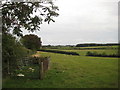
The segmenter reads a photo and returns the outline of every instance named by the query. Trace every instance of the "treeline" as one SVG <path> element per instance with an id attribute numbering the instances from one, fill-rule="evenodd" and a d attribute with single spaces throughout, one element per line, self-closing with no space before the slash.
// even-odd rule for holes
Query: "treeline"
<path id="1" fill-rule="evenodd" d="M 85 44 L 77 44 L 76 47 L 83 47 L 96 46 L 109 46 L 120 45 L 119 43 L 113 43 L 101 44 L 91 43 L 87 43 Z"/>
<path id="2" fill-rule="evenodd" d="M 37 51 L 49 52 L 56 53 L 71 55 L 80 55 L 78 53 L 74 52 L 68 52 L 64 51 L 52 50 L 41 49 Z"/>
<path id="3" fill-rule="evenodd" d="M 53 48 L 64 47 L 83 47 L 96 46 L 116 46 L 120 45 L 119 43 L 108 43 L 104 44 L 92 43 L 84 43 L 82 44 L 70 45 L 44 45 L 41 47 L 49 47 Z"/>
<path id="4" fill-rule="evenodd" d="M 109 55 L 104 52 L 102 53 L 92 52 L 88 51 L 86 55 L 86 56 L 90 56 L 101 57 L 120 57 L 120 55 L 118 54 L 111 54 Z"/>
<path id="5" fill-rule="evenodd" d="M 41 47 L 46 48 L 50 48 L 57 49 L 63 47 L 75 47 L 75 45 L 44 45 Z"/>

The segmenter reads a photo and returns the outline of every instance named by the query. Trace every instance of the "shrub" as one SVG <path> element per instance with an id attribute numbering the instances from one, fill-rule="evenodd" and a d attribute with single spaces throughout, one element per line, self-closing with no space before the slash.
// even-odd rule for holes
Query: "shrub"
<path id="1" fill-rule="evenodd" d="M 3 76 L 5 76 L 12 73 L 17 69 L 18 69 L 18 64 L 20 63 L 18 63 L 20 59 L 26 56 L 31 54 L 32 52 L 32 51 L 27 49 L 21 45 L 18 41 L 16 41 L 15 37 L 11 36 L 13 35 L 7 34 L 3 34 L 2 39 L 3 43 L 2 41 L 2 47 L 3 45 L 2 50 L 2 64 L 3 68 L 2 66 L 3 74 Z"/>
<path id="2" fill-rule="evenodd" d="M 29 49 L 35 50 L 40 49 L 41 45 L 41 37 L 40 39 L 37 35 L 31 34 L 27 35 L 26 35 L 21 38 L 21 41 L 24 46 Z"/>
<path id="3" fill-rule="evenodd" d="M 92 56 L 94 54 L 92 52 L 88 51 L 86 54 L 86 56 Z"/>
<path id="4" fill-rule="evenodd" d="M 72 55 L 80 55 L 78 53 L 74 52 L 69 52 L 63 51 L 53 50 L 49 50 L 41 49 L 37 51 L 39 51 L 50 52 L 63 54 Z"/>
<path id="5" fill-rule="evenodd" d="M 93 52 L 88 51 L 86 54 L 86 56 L 92 56 L 105 57 L 120 57 L 120 55 L 116 54 L 107 55 L 105 52 L 101 53 Z"/>

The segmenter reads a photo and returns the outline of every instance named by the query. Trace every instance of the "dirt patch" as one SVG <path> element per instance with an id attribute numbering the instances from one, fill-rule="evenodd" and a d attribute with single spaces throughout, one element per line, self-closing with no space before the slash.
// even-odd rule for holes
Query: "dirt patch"
<path id="1" fill-rule="evenodd" d="M 40 57 L 40 55 L 37 51 L 37 53 L 32 55 L 32 57 Z"/>

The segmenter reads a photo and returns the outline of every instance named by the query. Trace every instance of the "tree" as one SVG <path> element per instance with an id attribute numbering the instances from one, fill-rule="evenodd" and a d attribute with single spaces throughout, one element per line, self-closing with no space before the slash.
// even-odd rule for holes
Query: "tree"
<path id="1" fill-rule="evenodd" d="M 23 30 L 27 30 L 31 32 L 38 30 L 40 30 L 40 25 L 44 22 L 48 22 L 49 25 L 50 21 L 56 22 L 53 19 L 53 17 L 57 17 L 59 14 L 55 12 L 58 10 L 58 7 L 53 4 L 52 0 L 38 0 L 41 2 L 5 2 L 3 3 L 1 8 L 0 9 L 2 9 L 2 36 L 3 34 L 2 41 L 3 41 L 2 44 L 2 61 L 4 65 L 3 66 L 3 72 L 9 71 L 8 72 L 7 74 L 11 73 L 13 71 L 10 71 L 10 68 L 15 68 L 11 70 L 15 70 L 17 65 L 17 59 L 19 59 L 23 56 L 20 57 L 21 54 L 27 55 L 23 53 L 25 50 L 20 49 L 24 47 L 20 46 L 19 42 L 16 42 L 15 36 L 14 38 L 13 35 L 22 36 L 23 36 Z"/>
<path id="2" fill-rule="evenodd" d="M 42 43 L 40 38 L 36 35 L 32 34 L 28 35 L 26 35 L 22 37 L 21 41 L 25 47 L 29 49 L 36 50 L 40 49 L 41 45 L 41 43 Z"/>
<path id="3" fill-rule="evenodd" d="M 22 46 L 15 38 L 16 37 L 14 37 L 10 34 L 5 34 L 7 35 L 3 34 L 2 37 L 2 47 L 3 45 L 2 50 L 2 64 L 3 68 L 2 66 L 3 76 L 7 76 L 5 75 L 10 74 L 13 72 L 17 69 L 18 69 L 18 63 L 19 65 L 18 61 L 29 54 L 27 53 L 31 51 L 27 49 Z"/>
<path id="4" fill-rule="evenodd" d="M 3 71 L 3 75 L 10 74 L 10 61 L 12 61 L 12 59 L 14 63 L 15 61 L 13 60 L 16 60 L 15 57 L 14 49 L 15 51 L 14 47 L 15 49 L 15 38 L 10 35 L 10 34 L 5 36 L 3 33 L 2 39 L 3 41 L 2 42 L 2 46 L 5 48 L 2 48 L 2 54 L 3 52 L 2 56 L 2 60 L 3 68 L 2 67 Z"/>
<path id="5" fill-rule="evenodd" d="M 53 19 L 53 17 L 57 17 L 59 14 L 55 12 L 58 10 L 59 10 L 58 7 L 53 4 L 52 0 L 40 0 L 40 2 L 7 2 L 2 5 L 2 24 L 3 22 L 2 29 L 3 33 L 8 33 L 12 32 L 12 34 L 14 34 L 18 36 L 22 36 L 22 30 L 25 29 L 31 32 L 35 31 L 36 30 L 40 30 L 40 25 L 44 22 L 42 21 L 47 22 L 48 22 L 49 25 L 50 21 L 56 22 Z"/>

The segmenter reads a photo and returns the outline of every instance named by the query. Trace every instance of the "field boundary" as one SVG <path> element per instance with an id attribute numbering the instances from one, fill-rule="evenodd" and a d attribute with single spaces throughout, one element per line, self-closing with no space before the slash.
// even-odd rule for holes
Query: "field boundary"
<path id="1" fill-rule="evenodd" d="M 37 50 L 40 51 L 47 52 L 56 53 L 69 55 L 75 55 L 79 56 L 81 55 L 75 52 L 68 52 L 64 51 L 52 50 L 47 50 L 39 49 L 41 50 Z"/>

